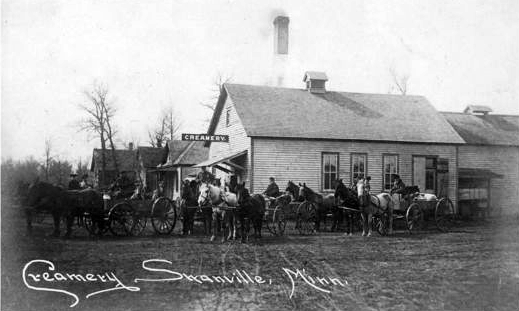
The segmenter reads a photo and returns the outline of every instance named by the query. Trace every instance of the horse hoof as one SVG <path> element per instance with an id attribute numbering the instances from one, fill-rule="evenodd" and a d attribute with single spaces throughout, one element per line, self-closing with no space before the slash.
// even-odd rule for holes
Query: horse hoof
<path id="1" fill-rule="evenodd" d="M 348 236 L 350 236 L 350 237 L 354 235 L 351 233 L 349 233 Z"/>
<path id="2" fill-rule="evenodd" d="M 367 237 L 371 237 L 371 232 L 367 234 Z"/>
<path id="3" fill-rule="evenodd" d="M 213 236 L 215 235 L 211 236 L 210 240 L 212 243 L 215 239 L 215 236 Z"/>
<path id="4" fill-rule="evenodd" d="M 366 236 L 366 233 L 364 232 L 363 231 L 362 236 Z"/>

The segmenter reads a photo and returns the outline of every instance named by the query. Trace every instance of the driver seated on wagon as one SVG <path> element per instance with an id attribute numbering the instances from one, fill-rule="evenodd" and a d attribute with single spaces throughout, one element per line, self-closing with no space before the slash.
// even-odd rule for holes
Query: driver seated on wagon
<path id="1" fill-rule="evenodd" d="M 400 209 L 400 202 L 403 200 L 402 195 L 404 191 L 406 186 L 405 185 L 398 174 L 395 174 L 394 177 L 393 185 L 390 191 L 390 195 L 392 196 L 394 204 L 394 209 Z"/>
<path id="2" fill-rule="evenodd" d="M 274 204 L 276 198 L 280 196 L 280 191 L 278 186 L 275 181 L 275 179 L 274 177 L 270 177 L 269 180 L 269 184 L 263 194 L 269 202 L 270 204 Z"/>

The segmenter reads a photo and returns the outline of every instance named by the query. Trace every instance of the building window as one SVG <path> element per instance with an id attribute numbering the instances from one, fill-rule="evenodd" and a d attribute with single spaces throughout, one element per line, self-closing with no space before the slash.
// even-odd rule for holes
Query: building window
<path id="1" fill-rule="evenodd" d="M 365 154 L 357 154 L 353 153 L 351 157 L 351 179 L 352 177 L 351 183 L 353 184 L 354 180 L 358 179 L 359 175 L 363 175 L 365 178 L 367 175 L 367 155 Z"/>
<path id="2" fill-rule="evenodd" d="M 398 156 L 396 155 L 383 155 L 383 191 L 387 191 L 391 190 L 392 186 L 392 182 L 395 174 L 398 174 Z"/>
<path id="3" fill-rule="evenodd" d="M 227 108 L 226 111 L 226 119 L 225 117 L 226 123 L 227 128 L 230 124 L 230 108 Z"/>
<path id="4" fill-rule="evenodd" d="M 338 173 L 339 153 L 322 153 L 322 175 L 323 179 L 322 184 L 323 191 L 327 191 L 334 190 L 335 181 L 338 179 Z"/>
<path id="5" fill-rule="evenodd" d="M 426 158 L 425 163 L 425 191 L 433 193 L 436 193 L 436 176 L 437 164 L 437 160 L 438 159 L 430 157 L 432 158 Z"/>

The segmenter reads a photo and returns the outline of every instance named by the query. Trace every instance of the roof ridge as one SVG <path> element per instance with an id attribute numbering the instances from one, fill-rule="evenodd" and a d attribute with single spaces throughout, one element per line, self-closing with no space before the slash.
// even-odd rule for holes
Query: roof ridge
<path id="1" fill-rule="evenodd" d="M 192 147 L 196 142 L 197 141 L 191 141 L 181 153 L 173 163 L 174 165 L 179 163 L 182 159 Z"/>
<path id="2" fill-rule="evenodd" d="M 371 92 L 357 92 L 345 91 L 331 90 L 327 89 L 325 93 L 338 93 L 369 95 L 379 95 L 383 96 L 402 97 L 421 97 L 425 98 L 425 96 L 424 95 L 412 94 L 404 94 L 406 95 L 400 94 L 379 93 Z M 288 87 L 284 87 L 264 85 L 249 84 L 239 83 L 226 83 L 223 85 L 232 85 L 252 87 L 265 88 L 277 89 L 288 90 L 307 91 L 306 89 L 302 88 Z"/>

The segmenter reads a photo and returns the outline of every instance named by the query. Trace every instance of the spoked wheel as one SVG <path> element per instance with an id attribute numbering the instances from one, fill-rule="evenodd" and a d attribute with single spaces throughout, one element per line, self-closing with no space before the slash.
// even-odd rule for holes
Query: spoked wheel
<path id="1" fill-rule="evenodd" d="M 417 203 L 412 203 L 408 208 L 406 213 L 406 217 L 407 227 L 410 233 L 416 233 L 424 229 L 424 215 L 423 211 Z"/>
<path id="2" fill-rule="evenodd" d="M 272 214 L 267 216 L 267 227 L 270 232 L 274 235 L 279 236 L 283 235 L 286 225 L 286 219 L 285 214 L 283 210 L 280 206 L 277 206 L 274 210 Z"/>
<path id="3" fill-rule="evenodd" d="M 300 204 L 297 210 L 297 214 L 296 227 L 299 230 L 300 234 L 305 235 L 315 233 L 315 223 L 317 215 L 316 214 L 317 208 L 315 203 L 306 201 Z"/>
<path id="4" fill-rule="evenodd" d="M 157 234 L 164 235 L 170 234 L 173 230 L 176 224 L 177 214 L 176 209 L 172 201 L 165 197 L 161 197 L 156 200 L 153 205 L 152 210 L 152 217 L 151 221 L 154 229 Z"/>
<path id="5" fill-rule="evenodd" d="M 388 235 L 389 229 L 389 215 L 387 212 L 383 212 L 383 213 L 379 215 L 373 223 L 377 232 L 381 235 L 384 236 Z"/>
<path id="6" fill-rule="evenodd" d="M 443 232 L 447 232 L 453 228 L 454 222 L 455 217 L 453 204 L 451 200 L 447 198 L 441 198 L 438 202 L 435 209 L 435 218 L 436 224 L 438 229 Z"/>
<path id="7" fill-rule="evenodd" d="M 103 215 L 97 215 L 89 212 L 85 212 L 83 218 L 83 223 L 85 227 L 86 230 L 88 231 L 90 235 L 97 236 L 101 236 L 105 234 L 107 232 L 108 228 L 108 224 L 106 223 Z"/>
<path id="8" fill-rule="evenodd" d="M 110 211 L 109 214 L 109 229 L 112 234 L 116 236 L 127 236 L 132 234 L 133 221 L 134 215 L 134 209 L 130 204 L 126 202 L 116 204 Z"/>

